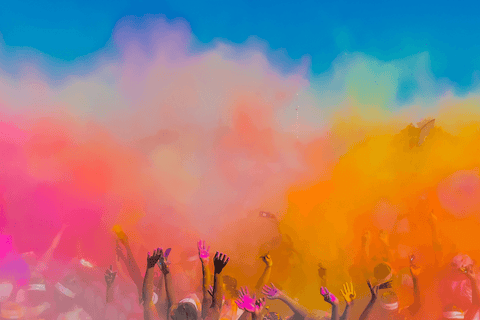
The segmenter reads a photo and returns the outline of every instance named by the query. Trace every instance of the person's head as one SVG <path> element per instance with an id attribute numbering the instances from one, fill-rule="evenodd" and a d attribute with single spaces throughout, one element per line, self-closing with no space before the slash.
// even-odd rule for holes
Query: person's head
<path id="1" fill-rule="evenodd" d="M 186 298 L 182 300 L 178 303 L 177 307 L 172 310 L 171 315 L 173 320 L 198 320 L 201 316 L 201 303 L 196 294 L 191 294 Z"/>
<path id="2" fill-rule="evenodd" d="M 182 300 L 177 306 L 176 308 L 172 309 L 171 316 L 172 320 L 196 320 L 199 318 L 198 315 L 198 311 L 195 304 L 196 303 L 188 302 Z"/>
<path id="3" fill-rule="evenodd" d="M 458 271 L 465 268 L 473 266 L 474 264 L 473 260 L 467 255 L 462 253 L 459 254 L 458 254 L 452 259 L 451 263 L 451 267 L 453 270 L 454 271 Z"/>
<path id="4" fill-rule="evenodd" d="M 390 290 L 383 292 L 380 296 L 380 304 L 382 308 L 385 312 L 387 314 L 394 314 L 399 312 L 399 303 L 398 298 L 395 292 L 391 290 Z"/>
<path id="5" fill-rule="evenodd" d="M 75 299 L 82 291 L 82 289 L 78 279 L 75 275 L 68 275 L 55 284 L 55 292 L 54 297 L 56 305 L 60 312 L 65 312 L 71 310 L 75 305 L 76 300 Z"/>
<path id="6" fill-rule="evenodd" d="M 444 309 L 442 319 L 446 320 L 449 319 L 463 319 L 465 318 L 465 314 L 463 310 L 455 305 L 453 304 L 449 304 L 451 305 L 447 305 Z"/>
<path id="7" fill-rule="evenodd" d="M 374 276 L 377 280 L 380 283 L 388 281 L 392 278 L 393 274 L 393 270 L 389 264 L 385 262 L 382 262 L 375 266 L 374 271 Z"/>

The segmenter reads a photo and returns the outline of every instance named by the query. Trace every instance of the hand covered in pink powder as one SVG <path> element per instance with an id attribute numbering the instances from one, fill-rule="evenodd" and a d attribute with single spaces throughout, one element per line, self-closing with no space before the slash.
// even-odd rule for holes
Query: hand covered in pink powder
<path id="1" fill-rule="evenodd" d="M 252 295 L 251 297 L 247 287 L 243 287 L 245 288 L 240 288 L 239 295 L 239 299 L 235 301 L 238 307 L 241 309 L 251 313 L 254 313 L 256 308 L 255 304 L 256 300 L 256 296 L 254 294 L 252 298 Z"/>
<path id="2" fill-rule="evenodd" d="M 262 292 L 267 298 L 272 300 L 275 299 L 279 299 L 281 296 L 282 292 L 278 289 L 275 287 L 273 283 L 272 282 L 270 287 L 267 285 L 264 286 Z"/>
<path id="3" fill-rule="evenodd" d="M 320 291 L 322 296 L 324 297 L 325 302 L 326 302 L 332 305 L 338 305 L 338 300 L 333 294 L 329 292 L 327 288 L 323 287 L 322 287 Z"/>
<path id="4" fill-rule="evenodd" d="M 198 250 L 200 259 L 205 262 L 208 261 L 208 260 L 210 256 L 209 254 L 210 246 L 206 247 L 205 241 L 200 240 L 198 243 Z"/>

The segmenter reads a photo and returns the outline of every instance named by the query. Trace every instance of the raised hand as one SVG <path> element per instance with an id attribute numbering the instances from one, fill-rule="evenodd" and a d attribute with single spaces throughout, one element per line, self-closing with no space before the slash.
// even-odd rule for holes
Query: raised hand
<path id="1" fill-rule="evenodd" d="M 157 263 L 159 267 L 162 271 L 164 273 L 164 268 L 168 268 L 168 267 L 171 263 L 168 259 L 169 253 L 170 255 L 171 249 L 169 248 L 164 252 L 162 251 L 163 253 L 158 262 Z"/>
<path id="2" fill-rule="evenodd" d="M 278 299 L 281 297 L 281 291 L 275 287 L 273 283 L 271 283 L 271 286 L 265 285 L 262 290 L 262 292 L 267 298 L 271 300 Z"/>
<path id="3" fill-rule="evenodd" d="M 216 253 L 214 259 L 214 266 L 215 272 L 216 274 L 220 274 L 229 261 L 229 258 L 224 254 L 217 252 Z"/>
<path id="4" fill-rule="evenodd" d="M 345 300 L 347 304 L 347 305 L 351 305 L 355 299 L 356 297 L 356 293 L 353 286 L 353 283 L 347 283 L 343 285 L 343 290 L 341 290 L 341 293 Z"/>
<path id="5" fill-rule="evenodd" d="M 165 255 L 163 251 L 164 250 L 160 248 L 160 253 L 159 251 L 160 256 L 158 262 L 157 262 L 159 267 L 164 275 L 168 274 L 170 272 L 169 269 L 170 262 L 166 259 L 169 257 Z M 170 252 L 167 248 L 168 254 L 170 253 Z"/>
<path id="6" fill-rule="evenodd" d="M 148 268 L 154 268 L 157 263 L 163 256 L 163 250 L 160 248 L 156 248 L 158 249 L 154 250 L 152 255 L 151 256 L 149 251 L 147 259 L 147 264 Z"/>
<path id="7" fill-rule="evenodd" d="M 262 312 L 265 307 L 266 303 L 266 299 L 264 298 L 260 298 L 255 301 L 254 309 L 254 313 L 257 315 L 258 315 Z"/>
<path id="8" fill-rule="evenodd" d="M 110 268 L 106 270 L 105 275 L 105 279 L 107 286 L 111 286 L 113 283 L 117 274 L 117 272 L 113 272 L 113 265 L 110 265 Z"/>
<path id="9" fill-rule="evenodd" d="M 421 272 L 421 268 L 416 265 L 415 261 L 415 257 L 414 255 L 410 255 L 410 270 L 412 277 L 417 278 Z"/>
<path id="10" fill-rule="evenodd" d="M 205 242 L 205 241 L 200 240 L 197 245 L 198 245 L 198 249 L 200 260 L 204 262 L 208 261 L 210 256 L 209 254 L 210 246 L 206 247 Z"/>
<path id="11" fill-rule="evenodd" d="M 371 294 L 371 300 L 375 302 L 378 297 L 379 286 L 372 286 L 369 280 L 367 280 L 367 284 L 370 290 Z"/>
<path id="12" fill-rule="evenodd" d="M 324 298 L 325 302 L 326 302 L 332 305 L 338 305 L 338 299 L 331 293 L 330 293 L 326 287 L 321 287 L 320 293 Z"/>
<path id="13" fill-rule="evenodd" d="M 272 267 L 273 265 L 273 260 L 272 260 L 270 255 L 268 253 L 264 256 L 262 256 L 262 259 L 267 266 L 268 267 Z"/>
<path id="14" fill-rule="evenodd" d="M 235 301 L 238 307 L 241 309 L 251 313 L 254 313 L 256 309 L 256 297 L 254 293 L 253 297 L 252 297 L 249 292 L 247 287 L 244 287 L 239 289 L 239 297 L 240 298 Z"/>

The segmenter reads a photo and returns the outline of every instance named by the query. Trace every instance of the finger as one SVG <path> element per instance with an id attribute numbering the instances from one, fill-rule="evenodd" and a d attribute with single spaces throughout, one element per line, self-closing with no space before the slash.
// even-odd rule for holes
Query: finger
<path id="1" fill-rule="evenodd" d="M 345 290 L 341 290 L 341 294 L 345 297 L 347 296 L 345 292 L 343 291 Z"/>
<path id="2" fill-rule="evenodd" d="M 367 284 L 370 290 L 372 290 L 372 286 L 369 280 L 367 280 Z"/>
<path id="3" fill-rule="evenodd" d="M 350 285 L 351 287 L 351 291 L 354 291 L 353 282 L 351 282 Z"/>

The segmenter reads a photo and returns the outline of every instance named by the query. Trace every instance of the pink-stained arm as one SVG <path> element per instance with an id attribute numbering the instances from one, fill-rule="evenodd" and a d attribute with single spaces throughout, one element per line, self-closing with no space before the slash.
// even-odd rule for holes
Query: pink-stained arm
<path id="1" fill-rule="evenodd" d="M 329 292 L 327 288 L 323 287 L 322 287 L 320 291 L 322 296 L 324 297 L 325 302 L 329 303 L 332 307 L 332 313 L 331 320 L 339 320 L 339 315 L 338 310 L 339 302 L 335 295 Z"/>
<path id="2" fill-rule="evenodd" d="M 210 246 L 207 247 L 205 244 L 205 241 L 200 240 L 198 243 L 199 257 L 201 261 L 202 265 L 202 276 L 203 274 L 202 289 L 203 296 L 202 303 L 202 317 L 205 318 L 208 310 L 212 304 L 212 296 L 208 293 L 208 289 L 210 285 L 211 281 L 211 275 L 209 267 L 209 256 L 210 258 L 209 252 Z"/>

